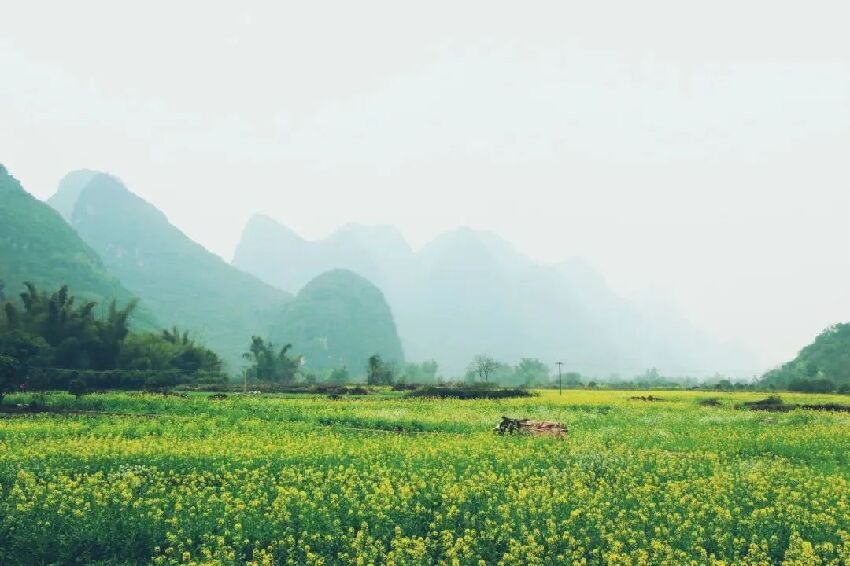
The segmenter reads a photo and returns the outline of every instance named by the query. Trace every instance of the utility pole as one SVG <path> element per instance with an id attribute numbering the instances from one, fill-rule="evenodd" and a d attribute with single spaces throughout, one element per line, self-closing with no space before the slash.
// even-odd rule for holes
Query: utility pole
<path id="1" fill-rule="evenodd" d="M 556 362 L 556 363 L 558 367 L 559 387 L 559 395 L 562 395 L 562 368 L 563 362 L 560 361 Z"/>

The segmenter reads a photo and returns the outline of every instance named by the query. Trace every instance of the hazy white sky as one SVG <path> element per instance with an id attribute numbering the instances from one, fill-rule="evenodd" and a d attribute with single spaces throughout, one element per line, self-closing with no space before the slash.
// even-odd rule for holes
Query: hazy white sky
<path id="1" fill-rule="evenodd" d="M 830 322 L 850 321 L 850 57 L 849 10 L 845 2 L 680 1 L 608 2 L 244 2 L 222 10 L 207 2 L 51 2 L 0 0 L 0 159 L 36 196 L 48 197 L 65 171 L 83 167 L 113 171 L 197 241 L 229 259 L 243 225 L 252 212 L 265 211 L 308 237 L 321 237 L 347 221 L 396 224 L 415 247 L 459 224 L 496 231 L 534 258 L 555 262 L 576 254 L 588 258 L 624 295 L 650 286 L 665 289 L 694 322 L 723 339 L 736 339 L 753 349 L 765 367 L 785 360 Z"/>

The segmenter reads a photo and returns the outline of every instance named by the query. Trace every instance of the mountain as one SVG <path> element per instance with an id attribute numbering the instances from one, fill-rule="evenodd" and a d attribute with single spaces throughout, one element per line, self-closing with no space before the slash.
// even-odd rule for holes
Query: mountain
<path id="1" fill-rule="evenodd" d="M 133 299 L 135 295 L 123 285 L 121 281 L 110 273 L 96 252 L 49 206 L 26 192 L 18 181 L 0 164 L 0 275 L 6 296 L 15 296 L 22 291 L 24 282 L 29 280 L 42 290 L 54 291 L 65 283 L 76 296 L 99 301 L 102 309 L 114 298 L 121 306 Z M 155 326 L 155 317 L 143 303 L 134 314 L 135 323 L 143 329 Z"/>
<path id="2" fill-rule="evenodd" d="M 442 234 L 419 251 L 413 251 L 394 228 L 348 225 L 324 240 L 308 241 L 266 216 L 253 218 L 244 229 L 233 264 L 280 288 L 294 291 L 324 269 L 346 268 L 374 282 L 383 291 L 396 319 L 407 359 L 411 361 L 438 360 L 445 376 L 459 376 L 473 357 L 483 352 L 512 363 L 523 357 L 538 357 L 546 362 L 565 361 L 569 369 L 600 377 L 617 372 L 627 378 L 656 366 L 667 375 L 708 375 L 718 372 L 748 376 L 755 365 L 750 355 L 733 345 L 720 344 L 691 325 L 672 305 L 649 307 L 641 297 L 624 298 L 611 291 L 600 274 L 585 260 L 573 259 L 558 265 L 541 264 L 528 258 L 495 233 L 462 228 Z"/>
<path id="3" fill-rule="evenodd" d="M 242 364 L 241 356 L 254 334 L 263 335 L 269 324 L 268 313 L 289 301 L 291 296 L 230 265 L 192 240 L 170 223 L 164 214 L 152 205 L 128 190 L 116 176 L 96 172 L 81 189 L 78 182 L 64 182 L 81 178 L 76 174 L 67 176 L 56 195 L 50 199 L 51 204 L 68 203 L 76 195 L 70 219 L 71 226 L 100 255 L 109 271 L 117 276 L 152 310 L 164 326 L 176 325 L 190 332 L 203 343 L 221 354 L 232 370 L 238 370 Z"/>
<path id="4" fill-rule="evenodd" d="M 382 226 L 372 227 L 349 223 L 327 239 L 318 241 L 307 241 L 290 229 L 264 215 L 254 215 L 244 229 L 233 258 L 233 265 L 251 273 L 270 284 L 292 293 L 296 293 L 318 274 L 335 269 L 349 269 L 361 275 L 382 288 L 389 284 L 387 277 L 402 268 L 404 261 L 411 256 L 412 251 L 396 228 Z"/>
<path id="5" fill-rule="evenodd" d="M 278 344 L 292 343 L 294 352 L 304 355 L 307 368 L 318 370 L 332 369 L 345 366 L 355 375 L 364 374 L 366 361 L 370 356 L 377 353 L 387 362 L 403 363 L 404 357 L 392 313 L 380 290 L 364 278 L 348 270 L 337 269 L 322 274 L 313 279 L 301 290 L 293 301 L 284 306 L 270 332 L 271 339 Z"/>
<path id="6" fill-rule="evenodd" d="M 70 172 L 61 179 L 55 194 L 46 201 L 52 207 L 69 223 L 71 223 L 73 211 L 81 192 L 97 173 L 99 172 L 87 169 L 83 169 Z"/>
<path id="7" fill-rule="evenodd" d="M 766 373 L 761 382 L 764 386 L 788 387 L 799 390 L 831 390 L 836 387 L 843 391 L 850 391 L 850 323 L 841 323 L 829 327 L 816 337 L 814 342 L 804 347 L 794 359 L 777 368 Z"/>

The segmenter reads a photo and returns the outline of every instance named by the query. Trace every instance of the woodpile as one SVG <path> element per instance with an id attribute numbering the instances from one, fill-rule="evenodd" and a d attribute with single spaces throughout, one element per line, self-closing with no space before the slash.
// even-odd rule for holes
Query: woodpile
<path id="1" fill-rule="evenodd" d="M 514 419 L 503 416 L 502 420 L 494 430 L 495 433 L 500 435 L 509 434 L 521 433 L 537 435 L 545 435 L 562 437 L 567 434 L 567 427 L 560 423 L 549 421 L 538 421 L 527 419 Z"/>

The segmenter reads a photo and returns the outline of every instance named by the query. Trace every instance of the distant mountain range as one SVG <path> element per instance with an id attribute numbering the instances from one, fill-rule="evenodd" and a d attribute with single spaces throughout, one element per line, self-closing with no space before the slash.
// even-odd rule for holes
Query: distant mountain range
<path id="1" fill-rule="evenodd" d="M 374 282 L 386 295 L 396 319 L 408 360 L 437 359 L 446 375 L 459 375 L 474 356 L 484 352 L 509 363 L 527 355 L 551 362 L 565 360 L 569 369 L 600 377 L 615 373 L 627 378 L 655 366 L 666 375 L 703 375 L 717 372 L 748 376 L 757 367 L 751 355 L 736 345 L 718 343 L 692 326 L 672 305 L 620 297 L 610 290 L 601 275 L 588 263 L 576 258 L 554 266 L 532 261 L 495 234 L 463 228 L 441 235 L 418 252 L 411 249 L 396 228 L 346 225 L 328 238 L 310 242 L 267 216 L 257 215 L 247 223 L 235 253 L 233 265 L 293 294 L 318 273 L 335 268 L 346 268 Z"/>
<path id="2" fill-rule="evenodd" d="M 616 374 L 627 378 L 656 366 L 664 375 L 750 374 L 756 366 L 751 356 L 737 346 L 718 343 L 692 326 L 675 308 L 653 297 L 621 298 L 607 286 L 603 277 L 588 262 L 575 258 L 554 266 L 532 261 L 496 234 L 463 228 L 443 234 L 420 250 L 412 250 L 395 227 L 348 224 L 327 238 L 310 242 L 268 216 L 256 215 L 246 225 L 231 265 L 191 240 L 152 205 L 130 192 L 116 176 L 85 169 L 66 175 L 48 206 L 29 195 L 5 169 L 0 168 L 0 275 L 7 295 L 17 294 L 25 279 L 50 289 L 67 282 L 75 294 L 125 302 L 136 296 L 142 300 L 137 323 L 148 327 L 179 325 L 219 352 L 235 372 L 243 365 L 241 355 L 253 334 L 269 337 L 279 344 L 292 342 L 296 351 L 304 354 L 310 367 L 322 369 L 345 365 L 357 375 L 370 353 L 379 353 L 391 362 L 437 360 L 445 377 L 460 376 L 474 355 L 486 353 L 508 363 L 532 356 L 547 362 L 564 361 L 568 369 L 599 377 Z"/>

